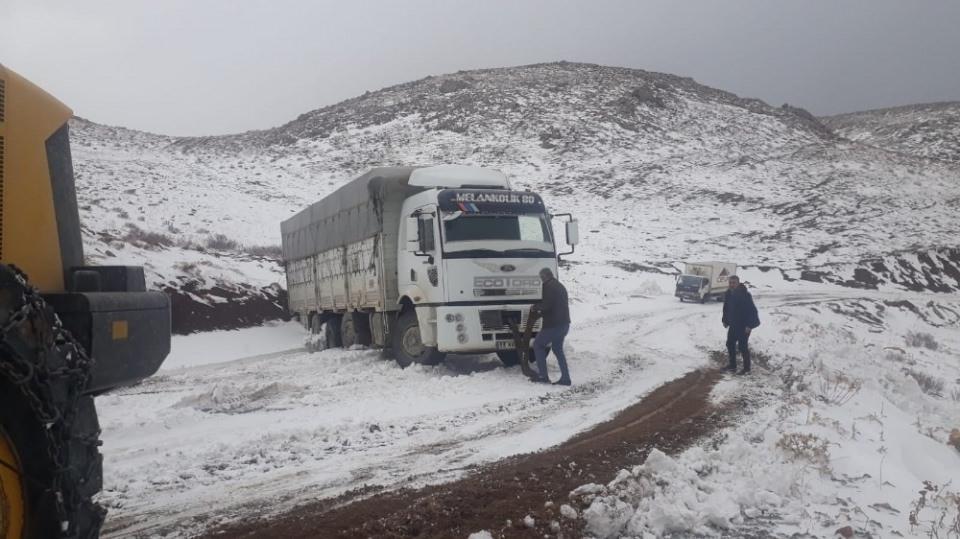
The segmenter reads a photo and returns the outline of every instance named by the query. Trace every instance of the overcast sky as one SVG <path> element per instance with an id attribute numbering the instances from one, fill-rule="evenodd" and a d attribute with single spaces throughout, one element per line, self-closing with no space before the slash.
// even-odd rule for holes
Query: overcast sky
<path id="1" fill-rule="evenodd" d="M 0 0 L 0 62 L 39 84 L 72 107 L 76 114 L 98 122 L 175 135 L 221 134 L 276 126 L 310 110 L 389 85 L 458 70 L 564 60 L 640 68 L 690 76 L 702 83 L 779 105 L 787 101 L 821 115 L 920 102 L 960 100 L 960 2 L 953 0 L 904 0 L 574 1 L 474 0 L 458 1 L 158 0 Z"/>

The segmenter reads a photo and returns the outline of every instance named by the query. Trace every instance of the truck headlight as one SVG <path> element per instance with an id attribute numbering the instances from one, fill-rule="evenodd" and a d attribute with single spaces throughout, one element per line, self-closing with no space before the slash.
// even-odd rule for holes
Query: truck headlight
<path id="1" fill-rule="evenodd" d="M 458 312 L 459 313 L 450 313 L 446 314 L 445 319 L 447 323 L 461 322 L 465 319 L 462 314 Z"/>
<path id="2" fill-rule="evenodd" d="M 461 322 L 465 319 L 464 318 L 462 314 L 458 312 L 459 313 L 455 313 L 454 317 L 456 322 Z"/>
<path id="3" fill-rule="evenodd" d="M 464 333 L 460 333 L 458 336 L 458 341 L 461 345 L 462 344 L 466 343 L 468 340 L 468 336 Z"/>
<path id="4" fill-rule="evenodd" d="M 456 326 L 456 331 L 459 333 L 464 333 L 465 331 L 465 325 L 462 323 L 458 323 Z"/>

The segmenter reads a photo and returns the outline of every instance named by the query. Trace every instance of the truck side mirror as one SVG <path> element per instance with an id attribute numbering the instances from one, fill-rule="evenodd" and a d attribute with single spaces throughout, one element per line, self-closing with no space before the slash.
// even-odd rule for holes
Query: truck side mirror
<path id="1" fill-rule="evenodd" d="M 571 220 L 566 223 L 565 229 L 566 233 L 566 243 L 571 246 L 576 246 L 579 242 L 579 229 L 577 220 Z"/>
<path id="2" fill-rule="evenodd" d="M 571 214 L 567 213 L 563 214 L 555 214 L 550 216 L 551 219 L 556 218 L 564 218 L 568 219 L 565 223 L 565 232 L 567 245 L 570 246 L 570 251 L 562 253 L 557 253 L 558 260 L 559 262 L 561 256 L 573 254 L 575 250 L 575 246 L 579 241 L 579 230 L 578 223 Z"/>
<path id="3" fill-rule="evenodd" d="M 406 220 L 406 228 L 405 233 L 408 250 L 409 249 L 419 246 L 419 227 L 420 220 L 416 217 L 408 217 Z"/>

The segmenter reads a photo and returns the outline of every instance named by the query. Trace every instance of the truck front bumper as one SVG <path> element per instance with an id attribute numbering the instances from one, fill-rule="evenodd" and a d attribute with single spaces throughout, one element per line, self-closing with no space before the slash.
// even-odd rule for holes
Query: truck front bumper
<path id="1" fill-rule="evenodd" d="M 674 295 L 679 298 L 692 300 L 699 301 L 701 300 L 701 292 L 697 290 L 676 290 Z"/>
<path id="2" fill-rule="evenodd" d="M 522 333 L 524 329 L 530 308 L 530 304 L 516 305 L 492 305 L 450 306 L 437 307 L 437 345 L 439 351 L 451 353 L 486 353 L 515 350 L 516 344 L 509 322 L 513 322 Z M 531 339 L 536 336 L 542 323 L 538 319 L 531 334 Z"/>

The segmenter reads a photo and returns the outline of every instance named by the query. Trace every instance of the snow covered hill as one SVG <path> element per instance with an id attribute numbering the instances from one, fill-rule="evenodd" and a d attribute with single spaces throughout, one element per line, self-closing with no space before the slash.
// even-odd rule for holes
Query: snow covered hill
<path id="1" fill-rule="evenodd" d="M 845 138 L 905 154 L 960 163 L 960 102 L 943 102 L 865 111 L 820 118 L 824 123 Z"/>
<path id="2" fill-rule="evenodd" d="M 611 266 L 673 268 L 674 263 L 689 259 L 728 259 L 744 265 L 780 268 L 788 278 L 826 281 L 861 287 L 894 286 L 945 291 L 960 289 L 960 256 L 951 248 L 960 218 L 960 163 L 897 153 L 844 140 L 803 109 L 772 106 L 701 85 L 688 78 L 637 70 L 564 62 L 507 68 L 460 72 L 393 86 L 305 114 L 282 127 L 230 136 L 174 138 L 102 126 L 77 118 L 72 125 L 75 168 L 88 257 L 93 263 L 145 263 L 152 284 L 174 294 L 178 332 L 234 327 L 281 315 L 283 273 L 276 261 L 280 221 L 372 165 L 459 163 L 502 168 L 519 187 L 540 191 L 553 211 L 573 211 L 582 221 L 582 245 L 574 260 L 603 272 Z"/>

